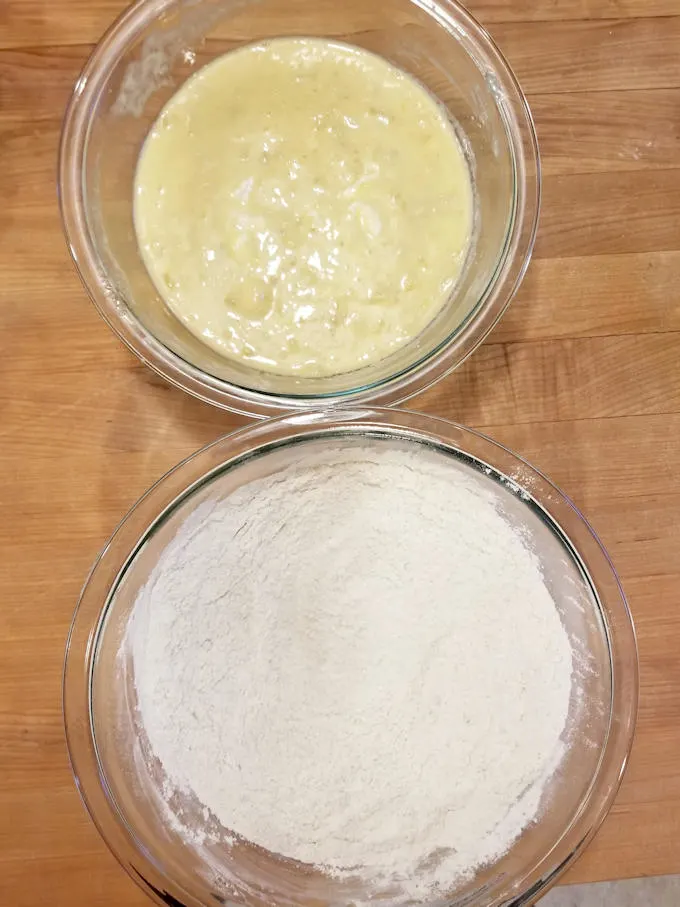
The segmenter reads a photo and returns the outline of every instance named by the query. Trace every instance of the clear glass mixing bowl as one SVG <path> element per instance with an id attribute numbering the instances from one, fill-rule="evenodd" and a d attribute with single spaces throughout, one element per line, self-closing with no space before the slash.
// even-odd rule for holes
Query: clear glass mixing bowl
<path id="1" fill-rule="evenodd" d="M 103 318 L 138 357 L 171 382 L 209 403 L 257 417 L 339 401 L 389 404 L 407 399 L 456 367 L 480 344 L 507 307 L 528 265 L 537 226 L 540 183 L 538 150 L 529 108 L 512 71 L 486 31 L 454 0 L 173 0 L 141 0 L 120 17 L 100 41 L 77 82 L 63 125 L 59 169 L 59 189 L 62 218 L 70 249 L 85 286 Z M 416 339 L 381 362 L 347 373 L 320 379 L 275 375 L 223 357 L 202 344 L 165 306 L 146 271 L 137 246 L 132 216 L 133 182 L 137 159 L 147 132 L 167 100 L 196 69 L 225 52 L 246 43 L 283 35 L 331 36 L 376 52 L 413 75 L 444 103 L 461 132 L 475 185 L 475 239 L 464 273 L 444 309 Z"/>
<path id="2" fill-rule="evenodd" d="M 75 614 L 67 648 L 64 681 L 64 711 L 69 752 L 76 781 L 87 808 L 108 845 L 133 878 L 160 903 L 198 907 L 227 904 L 341 907 L 367 900 L 369 892 L 243 842 L 229 845 L 186 838 L 162 807 L 163 769 L 145 754 L 144 733 L 135 704 L 134 664 L 119 648 L 139 589 L 146 583 L 158 557 L 180 525 L 208 496 L 226 496 L 247 482 L 273 473 L 292 460 L 303 465 L 306 451 L 323 444 L 424 444 L 496 494 L 507 518 L 517 525 L 538 559 L 573 648 L 575 667 L 564 758 L 546 789 L 540 813 L 505 856 L 454 891 L 443 891 L 435 903 L 455 907 L 509 907 L 534 903 L 573 860 L 603 820 L 618 788 L 632 741 L 637 706 L 638 672 L 634 630 L 624 596 L 607 554 L 581 513 L 547 478 L 509 450 L 478 433 L 430 416 L 389 409 L 362 410 L 334 407 L 257 423 L 208 445 L 168 473 L 131 510 L 104 549 L 88 578 Z M 183 820 L 193 832 L 205 832 L 207 821 L 199 803 L 181 802 Z"/>

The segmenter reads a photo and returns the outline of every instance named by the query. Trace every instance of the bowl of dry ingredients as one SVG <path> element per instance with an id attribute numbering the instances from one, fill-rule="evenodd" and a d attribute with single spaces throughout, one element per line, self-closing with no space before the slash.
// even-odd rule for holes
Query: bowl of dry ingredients
<path id="1" fill-rule="evenodd" d="M 529 110 L 511 69 L 485 30 L 454 0 L 387 0 L 334 3 L 308 0 L 197 1 L 140 0 L 102 38 L 77 83 L 64 121 L 59 171 L 61 210 L 69 246 L 86 288 L 102 316 L 137 355 L 168 380 L 207 402 L 258 417 L 339 401 L 393 403 L 418 392 L 462 362 L 484 338 L 506 308 L 528 265 L 537 225 L 540 180 L 537 144 Z"/>
<path id="2" fill-rule="evenodd" d="M 212 904 L 440 904 L 493 907 L 533 903 L 575 857 L 599 826 L 614 798 L 626 763 L 634 730 L 638 682 L 635 636 L 626 601 L 606 552 L 574 504 L 524 460 L 479 433 L 431 417 L 402 411 L 332 408 L 257 423 L 209 445 L 168 473 L 133 508 L 104 549 L 83 590 L 69 638 L 64 679 L 64 708 L 69 751 L 79 790 L 104 839 L 133 878 L 160 903 L 205 907 Z"/>

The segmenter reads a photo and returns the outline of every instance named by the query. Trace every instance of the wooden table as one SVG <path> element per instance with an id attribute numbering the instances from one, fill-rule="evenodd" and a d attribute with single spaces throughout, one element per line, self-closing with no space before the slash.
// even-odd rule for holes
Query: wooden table
<path id="1" fill-rule="evenodd" d="M 472 10 L 487 25 L 514 66 L 535 113 L 544 164 L 544 206 L 534 260 L 517 299 L 490 339 L 465 366 L 413 405 L 483 429 L 542 467 L 584 509 L 607 544 L 624 582 L 640 635 L 641 689 L 639 728 L 630 767 L 616 804 L 597 838 L 568 877 L 575 881 L 680 871 L 680 566 L 678 539 L 680 490 L 680 0 L 476 0 Z M 65 637 L 87 568 L 121 516 L 146 488 L 182 457 L 240 422 L 167 386 L 133 358 L 98 318 L 76 277 L 61 235 L 55 192 L 55 159 L 63 107 L 89 48 L 123 4 L 120 0 L 1 0 L 0 5 L 0 333 L 2 345 L 0 636 L 0 904 L 15 907 L 51 906 L 136 907 L 149 903 L 108 853 L 79 801 L 69 770 L 62 728 L 60 686 Z"/>

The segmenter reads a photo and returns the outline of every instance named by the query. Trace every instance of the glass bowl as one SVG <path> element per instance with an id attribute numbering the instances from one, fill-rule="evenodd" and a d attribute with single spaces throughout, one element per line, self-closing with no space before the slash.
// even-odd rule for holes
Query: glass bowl
<path id="1" fill-rule="evenodd" d="M 349 905 L 366 901 L 368 893 L 349 883 L 332 879 L 308 866 L 279 858 L 248 843 L 200 843 L 207 822 L 200 804 L 182 804 L 182 821 L 189 824 L 189 839 L 162 805 L 163 771 L 144 755 L 143 732 L 136 707 L 134 665 L 121 643 L 138 591 L 147 581 L 159 555 L 185 519 L 211 495 L 227 496 L 243 485 L 291 463 L 304 464 L 305 452 L 322 445 L 366 444 L 421 445 L 496 494 L 506 517 L 518 527 L 537 557 L 572 646 L 575 661 L 564 757 L 546 788 L 539 812 L 507 854 L 453 891 L 442 891 L 434 903 L 456 907 L 507 907 L 534 903 L 569 865 L 598 828 L 615 797 L 630 750 L 637 708 L 638 676 L 636 644 L 631 617 L 615 571 L 603 547 L 577 508 L 543 475 L 512 452 L 479 433 L 433 417 L 398 410 L 331 407 L 250 425 L 203 448 L 164 476 L 130 511 L 101 553 L 84 587 L 69 636 L 64 675 L 64 716 L 72 768 L 83 800 L 105 841 L 132 877 L 160 903 L 200 907 L 222 903 L 256 905 Z M 386 897 L 384 903 L 402 903 Z"/>
<path id="2" fill-rule="evenodd" d="M 419 392 L 460 364 L 483 340 L 507 307 L 528 265 L 537 227 L 540 187 L 538 147 L 529 108 L 512 71 L 486 31 L 455 0 L 342 0 L 140 0 L 119 18 L 98 44 L 79 78 L 65 116 L 60 148 L 59 193 L 63 224 L 70 250 L 82 279 L 100 314 L 138 357 L 166 379 L 206 402 L 256 418 L 337 402 L 392 404 Z M 152 123 L 176 89 L 202 65 L 238 45 L 283 35 L 332 37 L 374 51 L 413 75 L 445 105 L 458 129 L 473 176 L 475 200 L 474 238 L 464 271 L 444 309 L 416 339 L 376 364 L 325 378 L 275 375 L 221 356 L 200 342 L 167 308 L 153 285 L 138 250 L 133 223 L 133 182 L 139 152 Z"/>

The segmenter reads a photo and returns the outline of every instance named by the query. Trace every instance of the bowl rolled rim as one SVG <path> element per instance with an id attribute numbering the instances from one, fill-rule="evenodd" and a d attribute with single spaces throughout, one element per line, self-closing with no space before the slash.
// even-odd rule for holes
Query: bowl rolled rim
<path id="1" fill-rule="evenodd" d="M 599 603 L 607 638 L 611 670 L 612 694 L 608 734 L 591 785 L 566 831 L 521 879 L 505 879 L 485 892 L 484 907 L 531 904 L 551 886 L 589 842 L 605 818 L 620 785 L 632 745 L 637 711 L 639 672 L 635 632 L 628 604 L 611 561 L 595 532 L 573 502 L 541 472 L 505 446 L 476 431 L 438 417 L 405 410 L 382 408 L 329 407 L 250 424 L 205 446 L 168 471 L 137 502 L 119 524 L 92 567 L 77 604 L 67 641 L 63 680 L 63 712 L 70 763 L 81 798 L 105 842 L 132 878 L 161 903 L 169 903 L 159 895 L 171 893 L 176 903 L 192 907 L 205 906 L 161 869 L 148 854 L 142 854 L 123 816 L 117 810 L 100 763 L 94 731 L 91 689 L 98 637 L 115 587 L 134 553 L 166 515 L 215 473 L 281 444 L 328 435 L 391 436 L 427 442 L 456 451 L 508 477 L 510 483 L 526 493 L 562 532 L 583 568 Z"/>
<path id="2" fill-rule="evenodd" d="M 307 395 L 282 395 L 253 389 L 221 379 L 202 370 L 165 346 L 144 326 L 122 298 L 102 266 L 90 231 L 82 175 L 92 115 L 111 66 L 127 43 L 139 33 L 140 29 L 175 6 L 178 0 L 138 0 L 110 26 L 92 52 L 77 81 L 65 113 L 60 140 L 58 168 L 58 197 L 64 235 L 79 276 L 100 316 L 135 355 L 167 381 L 209 404 L 257 419 L 286 412 L 330 405 L 393 405 L 423 391 L 463 363 L 483 341 L 506 310 L 522 280 L 530 261 L 537 230 L 540 206 L 541 172 L 537 138 L 529 106 L 513 71 L 489 34 L 457 0 L 409 0 L 428 14 L 457 41 L 464 37 L 475 42 L 474 62 L 484 73 L 504 122 L 513 159 L 514 192 L 513 207 L 505 242 L 494 273 L 473 309 L 448 337 L 404 368 L 377 382 L 334 393 Z"/>

